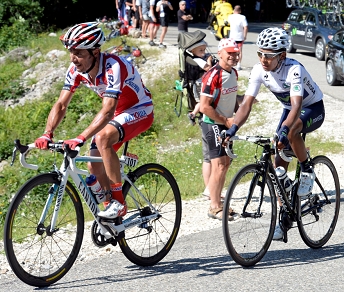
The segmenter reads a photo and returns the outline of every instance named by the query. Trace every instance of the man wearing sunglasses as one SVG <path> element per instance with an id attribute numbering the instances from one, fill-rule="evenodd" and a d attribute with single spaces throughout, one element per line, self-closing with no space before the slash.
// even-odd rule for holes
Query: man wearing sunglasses
<path id="1" fill-rule="evenodd" d="M 308 133 L 314 131 L 322 125 L 325 117 L 325 112 L 323 102 L 323 93 L 312 79 L 310 75 L 303 65 L 297 61 L 286 57 L 286 49 L 289 43 L 289 37 L 285 30 L 278 28 L 267 28 L 260 33 L 257 40 L 258 49 L 257 54 L 260 62 L 254 66 L 250 74 L 249 83 L 243 102 L 237 112 L 234 119 L 232 127 L 226 132 L 227 136 L 231 137 L 235 135 L 240 126 L 244 124 L 248 117 L 255 99 L 262 84 L 270 90 L 281 103 L 284 109 L 276 130 L 279 140 L 278 145 L 278 149 L 286 148 L 290 146 L 301 164 L 301 174 L 300 185 L 298 191 L 298 196 L 306 196 L 311 192 L 315 178 L 315 174 L 309 162 L 305 145 L 300 133 Z M 282 160 L 280 156 L 276 154 L 275 161 L 275 167 L 282 166 L 287 169 L 288 163 Z M 283 233 L 278 224 L 275 230 L 274 239 L 282 239 Z"/>

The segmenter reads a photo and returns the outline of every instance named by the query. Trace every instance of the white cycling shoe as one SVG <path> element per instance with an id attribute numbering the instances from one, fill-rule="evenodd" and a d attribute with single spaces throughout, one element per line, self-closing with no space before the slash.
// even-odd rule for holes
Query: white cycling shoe
<path id="1" fill-rule="evenodd" d="M 301 172 L 300 179 L 300 183 L 297 194 L 299 196 L 304 196 L 308 195 L 312 191 L 315 178 L 316 178 L 316 176 L 314 172 L 310 173 L 305 172 Z"/>
<path id="2" fill-rule="evenodd" d="M 275 228 L 274 234 L 273 236 L 273 240 L 281 240 L 283 237 L 283 233 L 282 229 L 281 229 L 279 224 L 277 224 Z"/>
<path id="3" fill-rule="evenodd" d="M 112 219 L 126 215 L 127 211 L 127 207 L 126 203 L 122 204 L 120 203 L 116 200 L 112 200 L 109 205 L 108 205 L 104 211 L 100 211 L 97 215 L 100 217 L 108 219 Z"/>

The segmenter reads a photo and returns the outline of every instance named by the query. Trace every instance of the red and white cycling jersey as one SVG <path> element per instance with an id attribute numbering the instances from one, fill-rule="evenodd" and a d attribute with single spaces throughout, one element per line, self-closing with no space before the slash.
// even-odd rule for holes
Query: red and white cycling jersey
<path id="1" fill-rule="evenodd" d="M 101 53 L 100 58 L 99 70 L 93 85 L 87 73 L 84 74 L 77 71 L 75 66 L 72 62 L 67 71 L 63 90 L 70 90 L 73 94 L 80 84 L 82 84 L 96 92 L 101 98 L 108 97 L 118 99 L 118 103 L 115 112 L 115 116 L 130 108 L 152 105 L 151 94 L 148 89 L 144 85 L 140 75 L 136 69 L 124 58 L 109 54 Z"/>
<path id="2" fill-rule="evenodd" d="M 233 67 L 230 73 L 222 68 L 217 64 L 204 74 L 202 80 L 202 84 L 201 95 L 213 98 L 212 106 L 213 106 L 216 112 L 223 116 L 228 118 L 233 116 L 236 103 L 237 89 L 238 89 L 237 82 L 237 72 Z M 211 119 L 205 115 L 203 115 L 203 121 L 209 124 L 215 124 L 215 121 Z"/>

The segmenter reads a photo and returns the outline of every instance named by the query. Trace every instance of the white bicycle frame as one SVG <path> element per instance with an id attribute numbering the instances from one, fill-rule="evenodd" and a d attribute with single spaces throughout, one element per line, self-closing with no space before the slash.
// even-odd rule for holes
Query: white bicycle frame
<path id="1" fill-rule="evenodd" d="M 102 231 L 102 232 L 107 239 L 117 235 L 121 232 L 125 230 L 148 222 L 158 217 L 159 213 L 149 201 L 145 197 L 129 178 L 124 171 L 124 166 L 129 163 L 126 159 L 126 156 L 122 155 L 120 159 L 120 166 L 122 178 L 125 181 L 129 183 L 140 196 L 149 206 L 154 214 L 143 217 L 139 217 L 134 220 L 130 216 L 128 219 L 124 220 L 122 224 L 116 225 L 112 222 L 107 222 L 100 219 L 97 215 L 100 210 L 97 203 L 85 181 L 82 177 L 82 175 L 89 175 L 89 171 L 80 169 L 76 165 L 77 162 L 103 162 L 102 157 L 92 156 L 82 156 L 78 155 L 74 158 L 65 155 L 68 159 L 68 168 L 64 159 L 58 172 L 62 178 L 59 186 L 55 185 L 53 187 L 53 192 L 50 193 L 39 221 L 39 225 L 44 222 L 49 209 L 56 192 L 57 190 L 57 196 L 54 210 L 50 227 L 50 232 L 55 231 L 56 222 L 68 179 L 69 175 L 71 177 L 86 203 Z M 26 153 L 20 153 L 20 162 L 22 166 L 30 169 L 37 170 L 39 166 L 32 164 L 28 164 L 25 159 L 26 154 L 32 149 L 36 148 L 34 144 L 29 144 Z M 130 189 L 128 194 L 133 200 L 137 209 L 139 209 L 139 205 L 132 192 Z M 104 226 L 104 225 L 109 226 L 113 234 L 112 236 Z M 80 147 L 76 147 L 75 150 L 79 152 Z"/>

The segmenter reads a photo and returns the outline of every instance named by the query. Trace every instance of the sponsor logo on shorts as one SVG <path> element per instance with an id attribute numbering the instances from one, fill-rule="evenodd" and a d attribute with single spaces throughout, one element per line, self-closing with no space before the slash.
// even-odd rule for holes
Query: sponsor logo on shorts
<path id="1" fill-rule="evenodd" d="M 213 125 L 212 128 L 214 133 L 215 143 L 216 147 L 220 146 L 220 142 L 218 138 L 220 137 L 220 131 L 218 125 Z"/>
<path id="2" fill-rule="evenodd" d="M 142 110 L 140 111 L 134 112 L 133 114 L 129 114 L 124 117 L 124 119 L 125 123 L 130 124 L 135 123 L 140 120 L 147 118 L 147 114 L 146 111 Z"/>
<path id="3" fill-rule="evenodd" d="M 323 120 L 323 114 L 320 114 L 319 116 L 313 119 L 310 118 L 307 122 L 306 128 L 307 126 L 307 128 L 309 127 L 315 123 L 320 121 Z"/>

